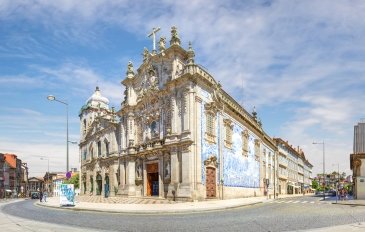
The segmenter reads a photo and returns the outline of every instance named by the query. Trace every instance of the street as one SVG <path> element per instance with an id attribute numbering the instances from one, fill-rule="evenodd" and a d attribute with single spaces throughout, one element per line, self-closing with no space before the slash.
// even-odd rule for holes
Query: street
<path id="1" fill-rule="evenodd" d="M 357 223 L 365 221 L 365 206 L 359 206 L 335 205 L 328 201 L 323 202 L 321 197 L 309 196 L 280 199 L 260 204 L 242 207 L 230 210 L 188 214 L 154 215 L 135 215 L 125 214 L 88 212 L 50 209 L 33 205 L 34 200 L 27 200 L 4 205 L 1 208 L 2 213 L 35 221 L 52 223 L 64 226 L 69 226 L 87 230 L 88 229 L 118 231 L 232 231 L 285 231 L 302 230 L 346 224 Z"/>

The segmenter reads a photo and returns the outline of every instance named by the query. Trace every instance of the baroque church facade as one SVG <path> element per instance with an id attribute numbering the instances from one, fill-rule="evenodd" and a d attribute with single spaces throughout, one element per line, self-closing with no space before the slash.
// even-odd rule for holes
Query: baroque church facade
<path id="1" fill-rule="evenodd" d="M 268 195 L 275 195 L 277 183 L 276 166 L 277 149 L 273 140 L 265 133 L 255 112 L 249 113 L 237 103 L 207 71 L 195 62 L 195 54 L 190 43 L 187 50 L 183 49 L 175 26 L 171 28 L 170 46 L 166 47 L 166 39 L 162 36 L 158 43 L 158 51 L 154 48 L 151 53 L 145 48 L 143 55 L 143 62 L 135 71 L 132 63 L 128 62 L 126 77 L 120 82 L 126 87 L 120 109 L 109 108 L 109 100 L 102 96 L 100 89 L 96 88 L 95 92 L 87 101 L 80 111 L 81 132 L 80 145 L 81 174 L 80 178 L 81 194 L 91 195 L 151 197 L 192 201 L 212 198 L 221 199 Z"/>

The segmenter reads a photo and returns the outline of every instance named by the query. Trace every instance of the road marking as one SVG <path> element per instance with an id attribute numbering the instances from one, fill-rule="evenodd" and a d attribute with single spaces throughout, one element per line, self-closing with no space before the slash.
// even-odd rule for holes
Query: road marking
<path id="1" fill-rule="evenodd" d="M 307 203 L 309 201 L 304 201 L 301 203 Z"/>
<path id="2" fill-rule="evenodd" d="M 299 203 L 301 201 L 293 201 L 295 202 L 291 202 L 294 203 Z"/>
<path id="3" fill-rule="evenodd" d="M 309 203 L 313 204 L 316 202 L 312 201 Z"/>
<path id="4" fill-rule="evenodd" d="M 291 200 L 284 203 L 290 203 L 294 201 Z"/>

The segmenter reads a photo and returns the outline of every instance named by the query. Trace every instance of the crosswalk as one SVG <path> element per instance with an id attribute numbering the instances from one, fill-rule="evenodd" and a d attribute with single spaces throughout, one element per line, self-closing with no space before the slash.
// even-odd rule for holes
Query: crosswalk
<path id="1" fill-rule="evenodd" d="M 333 204 L 330 202 L 317 201 L 303 200 L 294 200 L 290 199 L 284 200 L 286 199 L 279 199 L 281 200 L 277 200 L 266 202 L 269 204 Z"/>

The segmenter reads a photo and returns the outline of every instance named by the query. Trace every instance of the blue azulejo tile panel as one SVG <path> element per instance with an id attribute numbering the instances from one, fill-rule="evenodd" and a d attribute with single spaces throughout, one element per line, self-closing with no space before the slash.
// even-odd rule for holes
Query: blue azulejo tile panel
<path id="1" fill-rule="evenodd" d="M 236 124 L 233 125 L 232 145 L 232 149 L 225 147 L 223 149 L 223 169 L 224 185 L 234 187 L 243 187 L 254 188 L 259 187 L 259 162 L 255 161 L 254 137 L 250 135 L 248 142 L 248 155 L 246 158 L 243 154 L 242 149 L 243 142 L 242 141 L 242 128 Z"/>
<path id="2" fill-rule="evenodd" d="M 217 159 L 218 164 L 219 162 L 219 156 L 218 152 L 219 152 L 218 148 L 219 140 L 215 143 L 210 143 L 205 140 L 206 124 L 206 119 L 204 110 L 204 106 L 205 102 L 204 101 L 201 107 L 201 114 L 200 118 L 201 122 L 201 150 L 201 158 L 202 182 L 205 186 L 205 168 L 204 161 L 210 157 L 211 156 L 215 156 Z M 220 116 L 216 115 L 215 125 L 217 138 L 219 138 L 219 129 L 218 127 L 219 117 Z M 217 181 L 220 174 L 218 168 L 217 170 Z"/>

